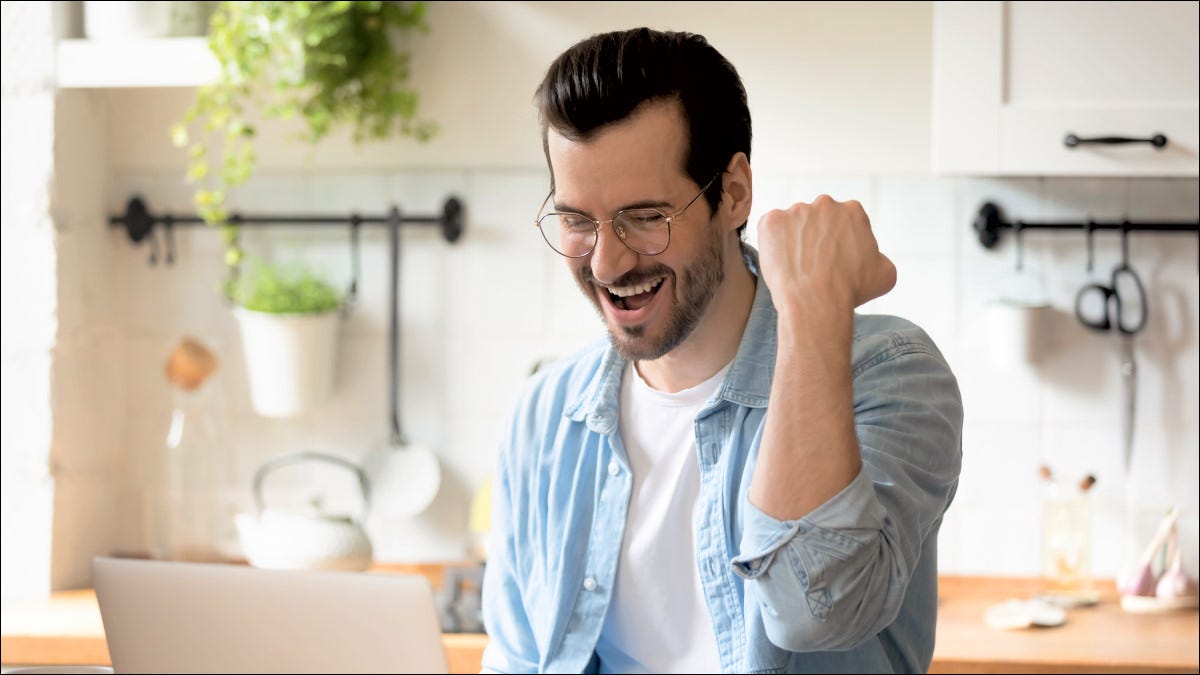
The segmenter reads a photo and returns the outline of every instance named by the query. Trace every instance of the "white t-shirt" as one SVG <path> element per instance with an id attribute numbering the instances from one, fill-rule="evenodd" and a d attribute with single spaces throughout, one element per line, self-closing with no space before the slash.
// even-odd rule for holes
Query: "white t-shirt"
<path id="1" fill-rule="evenodd" d="M 694 515 L 699 494 L 698 450 L 694 430 L 694 418 L 717 389 L 729 366 L 695 387 L 675 393 L 658 392 L 647 385 L 630 362 L 622 378 L 619 409 L 620 431 L 632 471 L 632 491 L 612 599 L 597 646 L 602 672 L 635 673 L 694 673 L 721 672 L 715 634 L 700 582 L 696 559 Z"/>

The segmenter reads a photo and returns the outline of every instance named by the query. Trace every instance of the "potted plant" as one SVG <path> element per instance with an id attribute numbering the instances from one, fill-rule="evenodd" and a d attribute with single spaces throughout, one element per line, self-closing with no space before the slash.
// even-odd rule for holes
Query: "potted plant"
<path id="1" fill-rule="evenodd" d="M 225 242 L 224 259 L 227 271 L 224 293 L 236 305 L 254 391 L 255 372 L 291 349 L 317 349 L 336 337 L 341 297 L 311 272 L 259 264 L 244 280 L 240 271 L 245 257 L 236 222 L 231 222 L 226 205 L 232 190 L 250 179 L 256 164 L 254 118 L 298 122 L 298 138 L 315 144 L 336 128 L 350 128 L 355 142 L 405 136 L 425 141 L 436 132 L 435 124 L 417 117 L 417 94 L 409 83 L 408 37 L 415 31 L 426 31 L 424 2 L 301 2 L 253 1 L 220 3 L 209 20 L 208 43 L 220 66 L 217 81 L 199 88 L 192 106 L 172 129 L 173 141 L 189 152 L 188 180 L 196 184 L 194 199 L 198 213 L 208 224 L 220 228 Z M 294 414 L 315 401 L 272 404 L 254 393 L 255 408 L 261 413 L 276 416 Z M 295 354 L 298 371 L 290 378 L 275 372 L 276 389 L 283 389 L 282 381 L 327 381 L 323 372 L 303 374 L 311 355 Z M 301 325 L 318 324 L 332 322 L 333 327 L 313 328 L 310 337 L 288 342 L 282 336 Z M 258 356 L 260 346 L 276 354 Z M 294 347 L 281 348 L 281 339 Z"/>
<path id="2" fill-rule="evenodd" d="M 250 261 L 248 273 L 237 276 L 229 288 L 240 332 L 253 409 L 261 415 L 272 417 L 290 417 L 302 413 L 328 398 L 334 386 L 340 333 L 342 298 L 339 292 L 305 266 L 268 265 L 258 261 Z"/>

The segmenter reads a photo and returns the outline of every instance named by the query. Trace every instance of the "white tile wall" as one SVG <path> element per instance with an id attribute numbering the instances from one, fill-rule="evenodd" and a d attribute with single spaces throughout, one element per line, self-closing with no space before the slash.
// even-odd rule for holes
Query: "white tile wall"
<path id="1" fill-rule="evenodd" d="M 883 248 L 901 271 L 896 290 L 863 309 L 904 315 L 926 328 L 946 353 L 959 378 L 966 410 L 963 475 L 957 498 L 944 523 L 941 550 L 944 571 L 977 574 L 1037 574 L 1040 518 L 1037 466 L 1045 461 L 1066 478 L 1095 472 L 1095 569 L 1099 575 L 1114 576 L 1127 555 L 1129 526 L 1152 527 L 1155 513 L 1172 501 L 1183 505 L 1191 564 L 1195 567 L 1197 408 L 1196 252 L 1194 236 L 1134 235 L 1134 264 L 1146 274 L 1153 304 L 1152 324 L 1137 346 L 1141 365 L 1137 460 L 1131 480 L 1122 475 L 1118 438 L 1120 384 L 1112 345 L 1079 327 L 1070 313 L 1074 292 L 1084 280 L 1082 235 L 1040 232 L 1024 241 L 1026 268 L 1041 270 L 1053 308 L 1040 362 L 1020 369 L 1000 369 L 987 358 L 988 337 L 983 307 L 1014 274 L 1015 250 L 1010 239 L 992 252 L 981 248 L 969 227 L 974 211 L 983 199 L 996 200 L 1010 218 L 1068 219 L 1086 216 L 1085 204 L 1101 203 L 1095 217 L 1140 216 L 1139 203 L 1158 218 L 1196 218 L 1194 181 L 959 180 L 903 175 L 852 175 L 829 178 L 800 174 L 764 177 L 756 213 L 824 192 L 839 198 L 860 198 L 871 215 Z M 487 476 L 510 408 L 533 362 L 567 353 L 600 334 L 601 326 L 560 260 L 548 254 L 530 221 L 547 185 L 544 171 L 466 171 L 461 172 L 271 176 L 241 201 L 259 213 L 316 201 L 319 211 L 378 211 L 403 192 L 419 210 L 434 210 L 446 194 L 460 195 L 468 205 L 468 230 L 458 245 L 447 245 L 429 232 L 404 233 L 402 318 L 403 418 L 409 436 L 436 449 L 443 463 L 444 491 L 426 514 L 403 522 L 371 521 L 380 557 L 411 560 L 449 559 L 466 553 L 466 504 Z M 224 377 L 235 419 L 236 477 L 245 493 L 255 466 L 274 455 L 307 446 L 357 459 L 384 440 L 387 241 L 378 230 L 363 233 L 363 284 L 343 345 L 341 374 L 333 400 L 303 419 L 287 421 L 257 419 L 248 409 L 237 343 L 220 301 L 207 296 L 216 266 L 210 233 L 197 229 L 181 238 L 181 260 L 175 269 L 147 267 L 144 251 L 121 244 L 123 261 L 134 287 L 128 326 L 136 334 L 127 360 L 131 400 L 161 396 L 160 361 L 171 338 L 190 324 L 208 327 L 227 355 Z M 340 230 L 256 233 L 264 246 L 307 250 L 340 279 L 348 273 L 348 250 Z M 145 418 L 129 422 L 131 449 L 144 457 L 155 452 L 159 439 Z M 1097 235 L 1097 270 L 1106 270 L 1114 261 L 1112 233 Z M 149 195 L 170 181 L 140 179 Z M 311 492 L 310 476 L 298 478 L 292 489 Z M 119 176 L 115 183 L 129 189 L 131 178 Z"/>
<path id="2" fill-rule="evenodd" d="M 1036 541 L 1040 513 L 1027 507 L 1040 496 L 1035 466 L 1043 461 L 1071 481 L 1093 472 L 1099 481 L 1093 490 L 1094 532 L 1094 567 L 1098 575 L 1113 576 L 1138 549 L 1170 503 L 1183 507 L 1182 531 L 1189 569 L 1196 570 L 1197 477 L 1197 333 L 1197 252 L 1195 235 L 1134 234 L 1130 239 L 1131 262 L 1146 281 L 1152 318 L 1136 347 L 1139 369 L 1134 466 L 1127 477 L 1121 463 L 1121 386 L 1115 348 L 1109 339 L 1087 331 L 1073 318 L 1074 296 L 1084 283 L 1105 278 L 1119 258 L 1119 234 L 1108 232 L 1095 235 L 1095 271 L 1087 273 L 1084 234 L 1058 231 L 1029 233 L 1024 237 L 1026 276 L 1039 275 L 1053 311 L 1040 329 L 1044 332 L 1038 363 L 1016 370 L 995 370 L 986 359 L 987 336 L 981 302 L 1003 283 L 1014 283 L 1016 254 L 1011 235 L 994 251 L 983 250 L 966 226 L 978 205 L 987 198 L 997 202 L 1010 220 L 1149 219 L 1196 220 L 1198 211 L 1195 180 L 1027 179 L 1007 181 L 963 180 L 958 187 L 958 223 L 963 228 L 958 253 L 959 352 L 955 361 L 967 411 L 963 479 L 958 501 L 946 520 L 963 548 L 953 558 L 964 572 L 1037 573 Z M 961 535 L 984 511 L 1011 511 L 999 528 L 996 542 Z M 1029 556 L 1014 559 L 999 541 L 1015 531 L 1028 531 Z M 1164 342 L 1163 332 L 1176 336 Z M 1162 472 L 1163 463 L 1175 473 Z"/>

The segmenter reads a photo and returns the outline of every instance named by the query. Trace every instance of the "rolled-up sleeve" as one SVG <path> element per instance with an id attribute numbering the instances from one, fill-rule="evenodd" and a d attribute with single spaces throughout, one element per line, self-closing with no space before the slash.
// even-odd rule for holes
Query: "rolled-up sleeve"
<path id="1" fill-rule="evenodd" d="M 946 362 L 921 332 L 919 340 L 901 340 L 896 335 L 874 336 L 882 345 L 854 371 L 855 426 L 864 464 L 853 481 L 825 503 L 799 520 L 783 521 L 772 518 L 742 499 L 745 516 L 738 555 L 731 561 L 734 572 L 746 580 L 746 592 L 758 601 L 769 640 L 789 651 L 818 651 L 850 649 L 884 629 L 898 614 L 925 541 L 936 528 L 955 492 L 961 465 L 962 406 L 957 383 Z"/>

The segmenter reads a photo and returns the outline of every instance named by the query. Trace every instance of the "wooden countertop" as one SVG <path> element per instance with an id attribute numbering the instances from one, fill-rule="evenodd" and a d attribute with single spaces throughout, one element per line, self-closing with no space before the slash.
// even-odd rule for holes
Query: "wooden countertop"
<path id="1" fill-rule="evenodd" d="M 112 665 L 94 589 L 54 592 L 48 600 L 27 602 L 4 603 L 0 617 L 0 662 L 6 665 Z M 487 636 L 482 634 L 447 634 L 442 637 L 449 673 L 477 673 L 480 669 L 482 654 L 487 642 Z M 376 564 L 371 567 L 370 573 L 398 573 L 421 574 L 427 577 L 435 589 L 441 589 L 444 570 L 449 567 L 470 565 L 459 563 L 444 564 Z"/>
<path id="2" fill-rule="evenodd" d="M 1037 594 L 1042 584 L 1036 579 L 945 577 L 939 578 L 939 612 L 935 651 L 930 673 L 1132 673 L 1167 672 L 1196 673 L 1200 670 L 1200 620 L 1195 609 L 1158 614 L 1132 614 L 1120 609 L 1119 598 L 1111 579 L 1097 583 L 1101 601 L 1095 606 L 1067 610 L 1067 622 L 1060 627 L 1013 630 L 990 629 L 982 619 L 990 606 L 1009 599 L 1029 599 Z"/>
<path id="3" fill-rule="evenodd" d="M 1102 602 L 1094 607 L 1069 610 L 1067 623 L 1061 627 L 1019 630 L 996 630 L 983 625 L 983 615 L 990 605 L 1012 598 L 1030 598 L 1038 589 L 1038 581 L 1029 579 L 941 577 L 936 649 L 930 673 L 1055 673 L 1072 672 L 1127 673 L 1200 671 L 1200 624 L 1196 610 L 1154 615 L 1131 614 L 1121 611 L 1111 582 L 1101 584 Z M 85 664 L 106 665 L 110 663 L 94 593 L 90 590 L 56 592 L 48 601 L 4 604 L 1 652 L 4 664 Z M 477 673 L 487 636 L 472 634 L 445 634 L 443 641 L 451 673 Z M 390 566 L 381 572 L 422 572 L 440 586 L 441 565 Z"/>

